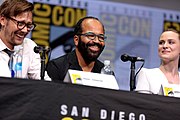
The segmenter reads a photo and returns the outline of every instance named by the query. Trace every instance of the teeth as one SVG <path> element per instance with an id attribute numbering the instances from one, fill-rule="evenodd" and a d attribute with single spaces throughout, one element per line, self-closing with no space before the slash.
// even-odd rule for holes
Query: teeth
<path id="1" fill-rule="evenodd" d="M 21 35 L 17 34 L 18 37 L 23 37 L 25 36 Z"/>
<path id="2" fill-rule="evenodd" d="M 96 46 L 92 46 L 90 47 L 99 48 Z"/>
<path id="3" fill-rule="evenodd" d="M 96 46 L 91 46 L 91 48 L 95 48 L 98 49 L 98 47 Z"/>
<path id="4" fill-rule="evenodd" d="M 97 46 L 90 46 L 89 48 L 93 51 L 99 51 L 99 47 Z"/>

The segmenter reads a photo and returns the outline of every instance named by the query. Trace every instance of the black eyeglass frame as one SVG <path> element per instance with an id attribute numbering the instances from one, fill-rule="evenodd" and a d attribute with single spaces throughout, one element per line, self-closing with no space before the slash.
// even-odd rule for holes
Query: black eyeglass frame
<path id="1" fill-rule="evenodd" d="M 17 28 L 21 30 L 24 29 L 25 25 L 27 28 L 27 29 L 31 31 L 32 30 L 36 27 L 36 24 L 35 23 L 29 24 L 31 23 L 26 23 L 23 21 L 19 21 L 11 17 L 6 17 L 9 19 L 13 21 L 15 21 L 13 22 L 17 25 Z M 15 23 L 15 22 L 16 22 L 17 23 Z"/>
<path id="2" fill-rule="evenodd" d="M 89 39 L 92 40 L 96 39 L 97 36 L 99 38 L 97 39 L 101 42 L 105 42 L 107 38 L 108 37 L 103 34 L 96 34 L 92 32 L 86 32 L 88 33 L 78 34 L 76 35 L 85 36 Z M 100 39 L 101 37 L 102 39 L 103 40 Z"/>

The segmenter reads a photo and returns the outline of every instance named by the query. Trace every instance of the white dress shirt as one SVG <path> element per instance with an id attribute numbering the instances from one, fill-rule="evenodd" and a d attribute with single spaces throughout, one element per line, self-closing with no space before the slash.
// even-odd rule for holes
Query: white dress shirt
<path id="1" fill-rule="evenodd" d="M 40 54 L 34 52 L 34 48 L 36 45 L 36 43 L 30 39 L 29 38 L 25 38 L 22 45 L 15 46 L 14 50 L 18 49 L 18 48 L 23 46 L 22 65 L 22 78 L 37 79 L 41 79 L 40 76 L 41 67 L 41 63 Z M 5 77 L 11 77 L 11 73 L 8 66 L 9 56 L 3 51 L 1 51 L 8 47 L 0 40 L 0 76 Z M 50 79 L 46 73 L 45 79 L 51 80 Z"/>
<path id="2" fill-rule="evenodd" d="M 137 79 L 136 90 L 134 91 L 138 91 L 142 93 L 146 93 L 161 94 L 162 91 L 161 88 L 162 85 L 167 84 L 165 85 L 169 84 L 167 79 L 163 72 L 158 68 L 148 69 L 144 68 L 143 67 L 139 73 L 138 72 Z M 179 74 L 180 76 L 180 71 Z"/>

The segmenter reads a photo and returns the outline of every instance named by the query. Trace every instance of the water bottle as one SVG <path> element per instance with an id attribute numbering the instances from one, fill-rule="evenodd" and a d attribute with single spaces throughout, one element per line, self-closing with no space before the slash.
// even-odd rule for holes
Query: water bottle
<path id="1" fill-rule="evenodd" d="M 15 63 L 14 67 L 15 75 L 16 78 L 22 78 L 22 57 L 23 47 L 20 47 L 18 51 L 17 50 L 14 58 L 15 58 Z"/>
<path id="2" fill-rule="evenodd" d="M 111 69 L 110 62 L 109 60 L 104 60 L 104 66 L 101 70 L 101 74 L 104 74 L 113 75 L 113 70 Z"/>

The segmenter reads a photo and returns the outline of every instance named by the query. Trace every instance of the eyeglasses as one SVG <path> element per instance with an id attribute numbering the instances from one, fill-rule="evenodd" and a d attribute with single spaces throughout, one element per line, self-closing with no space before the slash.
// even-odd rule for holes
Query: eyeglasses
<path id="1" fill-rule="evenodd" d="M 17 26 L 17 28 L 21 30 L 26 26 L 27 26 L 27 29 L 30 30 L 32 30 L 37 26 L 33 23 L 26 23 L 23 21 L 19 21 L 11 17 L 6 17 L 15 22 L 16 22 Z"/>
<path id="2" fill-rule="evenodd" d="M 86 32 L 88 33 L 80 34 L 76 34 L 79 35 L 86 36 L 88 39 L 93 40 L 97 37 L 99 38 L 97 39 L 101 42 L 104 42 L 107 38 L 104 34 L 100 34 L 98 35 L 92 32 Z"/>

